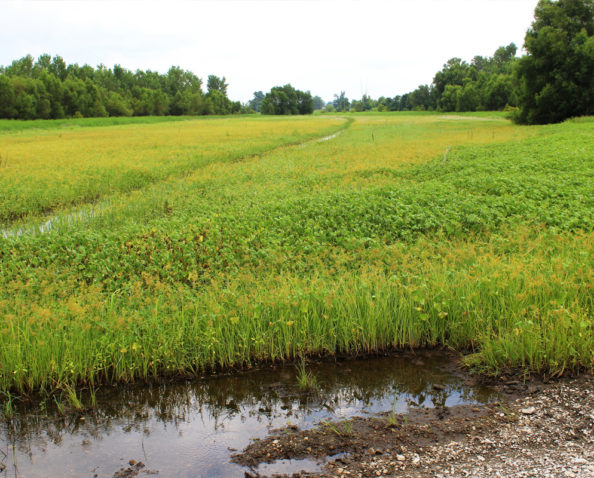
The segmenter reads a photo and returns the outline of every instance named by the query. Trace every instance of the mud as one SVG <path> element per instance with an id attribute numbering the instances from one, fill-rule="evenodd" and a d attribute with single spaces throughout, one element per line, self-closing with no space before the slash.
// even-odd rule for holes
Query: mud
<path id="1" fill-rule="evenodd" d="M 578 378 L 544 382 L 535 378 L 525 382 L 505 377 L 491 386 L 501 392 L 499 401 L 487 404 L 438 407 L 433 409 L 413 409 L 403 414 L 388 412 L 371 417 L 356 417 L 349 420 L 326 422 L 311 430 L 298 430 L 293 427 L 280 429 L 263 440 L 254 441 L 240 453 L 233 455 L 232 460 L 251 469 L 251 477 L 267 476 L 258 471 L 261 464 L 282 460 L 310 458 L 328 460 L 317 471 L 272 476 L 308 476 L 331 477 L 337 476 L 444 477 L 472 476 L 533 477 L 594 477 L 594 378 L 588 374 Z"/>
<path id="2" fill-rule="evenodd" d="M 152 472 L 159 472 L 159 476 L 193 477 L 232 477 L 250 473 L 290 475 L 305 469 L 308 473 L 321 473 L 332 460 L 349 457 L 362 443 L 349 444 L 349 424 L 344 431 L 341 422 L 353 419 L 353 428 L 361 434 L 359 427 L 366 421 L 352 417 L 371 417 L 384 412 L 404 414 L 417 410 L 436 410 L 441 414 L 458 405 L 479 405 L 497 399 L 497 395 L 482 384 L 470 380 L 453 362 L 453 357 L 441 352 L 421 352 L 362 357 L 355 360 L 337 359 L 307 363 L 307 370 L 318 379 L 315 392 L 299 389 L 294 364 L 275 364 L 244 372 L 223 373 L 186 380 L 133 384 L 96 391 L 96 405 L 82 413 L 74 410 L 62 415 L 51 399 L 40 403 L 18 402 L 14 418 L 8 423 L 0 423 L 0 459 L 5 474 L 30 478 L 54 476 L 107 478 L 127 476 L 145 476 Z M 302 433 L 320 429 L 326 433 L 318 432 L 321 446 L 295 442 L 294 452 L 266 451 L 277 460 L 232 461 L 230 456 L 259 439 L 265 444 L 272 429 L 290 429 Z M 328 463 L 323 462 L 325 445 L 335 447 Z M 341 440 L 333 444 L 322 436 L 334 434 Z M 90 404 L 90 398 L 82 396 L 83 404 Z M 387 448 L 379 441 L 375 448 Z"/>

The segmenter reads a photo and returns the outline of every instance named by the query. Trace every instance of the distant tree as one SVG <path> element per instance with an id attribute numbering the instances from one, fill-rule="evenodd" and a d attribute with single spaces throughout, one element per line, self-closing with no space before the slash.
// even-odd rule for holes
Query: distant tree
<path id="1" fill-rule="evenodd" d="M 254 98 L 250 101 L 248 106 L 253 110 L 260 113 L 261 109 L 262 101 L 264 100 L 265 96 L 263 92 L 261 91 L 258 91 L 254 92 Z"/>
<path id="2" fill-rule="evenodd" d="M 15 100 L 14 107 L 17 113 L 17 118 L 22 119 L 35 119 L 37 115 L 37 99 L 35 93 L 35 85 L 33 80 L 28 77 L 17 76 L 12 78 L 12 85 L 15 96 Z"/>
<path id="3" fill-rule="evenodd" d="M 67 72 L 67 66 L 65 62 L 61 57 L 56 55 L 53 58 L 47 70 L 54 75 L 54 76 L 62 81 L 66 80 Z M 92 67 L 89 67 L 91 70 L 92 72 Z"/>
<path id="4" fill-rule="evenodd" d="M 33 70 L 33 58 L 30 54 L 18 60 L 14 60 L 9 67 L 4 68 L 4 73 L 8 76 L 31 77 Z"/>
<path id="5" fill-rule="evenodd" d="M 433 84 L 438 97 L 441 97 L 447 85 L 457 85 L 462 86 L 466 78 L 470 76 L 469 71 L 470 66 L 465 62 L 459 58 L 450 58 L 439 72 L 437 72 L 433 80 Z"/>
<path id="6" fill-rule="evenodd" d="M 516 106 L 517 102 L 517 95 L 512 76 L 510 75 L 501 74 L 490 76 L 483 88 L 483 95 L 482 104 L 486 110 L 499 110 L 504 109 L 506 105 L 512 106 Z"/>
<path id="7" fill-rule="evenodd" d="M 168 71 L 166 79 L 167 91 L 170 96 L 174 96 L 179 92 L 197 93 L 202 94 L 202 88 L 201 90 L 202 81 L 197 76 L 190 72 L 184 70 L 179 67 L 171 67 Z M 134 79 L 131 75 L 127 81 L 134 82 Z M 146 76 L 151 76 L 147 74 Z"/>
<path id="8" fill-rule="evenodd" d="M 382 96 L 378 98 L 377 103 L 377 107 L 378 111 L 388 111 L 392 99 Z"/>
<path id="9" fill-rule="evenodd" d="M 8 118 L 10 119 L 18 117 L 18 112 L 16 106 L 16 96 L 12 82 L 10 78 L 0 74 L 0 118 Z"/>
<path id="10" fill-rule="evenodd" d="M 490 59 L 482 56 L 476 56 L 471 60 L 471 65 L 475 67 L 476 69 L 480 71 L 484 71 L 488 69 L 490 63 Z"/>
<path id="11" fill-rule="evenodd" d="M 312 114 L 314 110 L 314 104 L 312 96 L 309 90 L 305 92 L 296 89 L 297 96 L 298 108 L 299 114 L 305 115 L 306 114 Z"/>
<path id="12" fill-rule="evenodd" d="M 494 69 L 496 73 L 511 73 L 511 66 L 517 52 L 517 46 L 513 42 L 506 46 L 499 47 L 495 52 L 492 59 L 492 64 L 494 65 Z"/>
<path id="13" fill-rule="evenodd" d="M 420 85 L 417 89 L 410 93 L 409 102 L 411 109 L 416 110 L 431 110 L 435 108 L 434 100 L 432 90 L 429 85 Z"/>
<path id="14" fill-rule="evenodd" d="M 468 82 L 458 91 L 456 104 L 455 111 L 475 111 L 479 108 L 480 102 L 480 95 L 478 87 L 475 82 Z"/>
<path id="15" fill-rule="evenodd" d="M 226 95 L 221 90 L 217 89 L 209 89 L 209 90 L 206 96 L 207 100 L 211 103 L 212 107 L 212 113 L 219 115 L 224 115 L 232 113 L 232 103 Z"/>
<path id="16" fill-rule="evenodd" d="M 411 93 L 404 93 L 400 98 L 399 105 L 399 109 L 400 111 L 411 110 L 412 106 L 410 102 Z"/>
<path id="17" fill-rule="evenodd" d="M 215 91 L 220 91 L 226 98 L 227 92 L 228 85 L 224 76 L 220 78 L 214 75 L 209 75 L 207 82 L 207 86 L 208 92 Z"/>
<path id="18" fill-rule="evenodd" d="M 346 96 L 344 91 L 341 91 L 339 95 L 334 94 L 334 98 L 333 105 L 336 110 L 341 112 L 350 110 L 350 104 L 349 100 Z"/>
<path id="19" fill-rule="evenodd" d="M 440 110 L 448 112 L 456 111 L 457 107 L 459 103 L 458 100 L 462 90 L 462 86 L 458 85 L 447 84 L 441 96 L 439 106 Z"/>
<path id="20" fill-rule="evenodd" d="M 320 110 L 324 108 L 325 107 L 325 103 L 323 99 L 322 98 L 318 96 L 314 96 L 313 99 L 313 106 L 314 110 Z"/>
<path id="21" fill-rule="evenodd" d="M 353 100 L 351 104 L 351 109 L 358 112 L 365 111 L 369 111 L 377 105 L 377 101 L 373 100 L 365 93 L 360 100 Z"/>
<path id="22" fill-rule="evenodd" d="M 113 91 L 108 93 L 105 106 L 109 116 L 130 116 L 133 114 L 133 110 L 129 108 L 124 99 L 117 92 L 113 92 Z"/>
<path id="23" fill-rule="evenodd" d="M 262 114 L 280 115 L 313 114 L 313 99 L 310 92 L 304 92 L 296 89 L 289 84 L 279 87 L 273 87 L 270 92 L 266 94 L 261 106 L 261 110 Z"/>
<path id="24" fill-rule="evenodd" d="M 151 114 L 159 116 L 169 114 L 169 108 L 170 100 L 166 94 L 161 89 L 146 89 L 150 92 L 149 101 Z M 201 114 L 202 95 L 198 93 L 190 93 L 190 109 L 189 114 Z"/>
<path id="25" fill-rule="evenodd" d="M 88 65 L 66 64 L 61 57 L 42 53 L 36 61 L 29 55 L 14 61 L 7 67 L 0 66 L 0 118 L 28 119 L 101 116 L 158 115 L 174 114 L 181 115 L 247 113 L 252 110 L 236 102 L 231 102 L 227 96 L 227 84 L 224 77 L 210 76 L 207 95 L 202 92 L 202 80 L 189 71 L 173 66 L 164 74 L 148 70 L 133 72 L 117 64 L 111 69 L 101 64 L 94 68 Z"/>
<path id="26" fill-rule="evenodd" d="M 51 55 L 47 54 L 41 54 L 33 66 L 32 74 L 34 78 L 38 78 L 42 72 L 49 70 L 51 63 Z"/>
<path id="27" fill-rule="evenodd" d="M 535 18 L 530 29 L 526 33 L 524 47 L 529 54 L 519 60 L 516 71 L 517 78 L 520 84 L 519 99 L 519 112 L 515 121 L 531 124 L 558 122 L 573 116 L 594 114 L 594 0 L 540 0 L 535 9 Z"/>
<path id="28" fill-rule="evenodd" d="M 251 100 L 250 102 L 242 103 L 240 103 L 240 107 L 239 112 L 241 114 L 252 114 L 256 111 L 251 107 Z"/>
<path id="29" fill-rule="evenodd" d="M 237 101 L 233 102 L 231 102 L 231 113 L 233 114 L 237 114 L 242 113 L 242 106 L 241 102 Z"/>
<path id="30" fill-rule="evenodd" d="M 400 109 L 401 96 L 397 95 L 392 98 L 387 98 L 385 102 L 388 111 L 400 111 L 401 107 Z"/>

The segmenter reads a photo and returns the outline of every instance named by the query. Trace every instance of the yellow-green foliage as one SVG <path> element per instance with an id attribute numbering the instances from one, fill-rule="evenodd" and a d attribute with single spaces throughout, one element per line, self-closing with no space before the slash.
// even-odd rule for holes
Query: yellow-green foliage
<path id="1" fill-rule="evenodd" d="M 202 119 L 137 125 L 133 124 L 107 127 L 65 127 L 41 131 L 30 129 L 0 134 L 0 222 L 49 211 L 60 207 L 92 201 L 111 193 L 134 190 L 172 175 L 181 175 L 212 162 L 235 160 L 255 155 L 279 146 L 296 142 L 336 130 L 345 120 L 326 118 L 232 118 Z"/>
<path id="2" fill-rule="evenodd" d="M 351 116 L 353 123 L 332 140 L 304 141 L 344 127 L 345 119 L 228 119 L 230 139 L 253 121 L 256 140 L 264 126 L 277 133 L 296 120 L 298 130 L 262 146 L 276 149 L 256 156 L 242 153 L 242 145 L 222 142 L 227 159 L 195 164 L 186 175 L 169 174 L 134 191 L 113 193 L 98 203 L 99 214 L 82 220 L 60 221 L 60 216 L 73 217 L 71 208 L 58 215 L 50 234 L 33 234 L 27 223 L 17 225 L 26 233 L 0 240 L 0 386 L 5 390 L 52 390 L 84 382 L 113 382 L 168 373 L 191 373 L 211 368 L 319 354 L 367 352 L 394 347 L 448 346 L 468 354 L 469 363 L 492 372 L 508 366 L 530 371 L 553 373 L 573 372 L 594 366 L 594 266 L 594 143 L 591 118 L 547 127 L 518 127 L 497 116 L 451 116 L 423 114 L 368 114 Z M 137 135 L 148 137 L 178 124 L 134 126 Z M 119 126 L 103 133 L 118 137 Z M 281 139 L 294 144 L 303 143 L 279 148 Z"/>

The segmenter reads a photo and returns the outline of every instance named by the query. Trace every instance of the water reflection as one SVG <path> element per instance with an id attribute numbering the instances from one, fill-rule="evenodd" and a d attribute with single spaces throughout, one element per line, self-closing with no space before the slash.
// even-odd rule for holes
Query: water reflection
<path id="1" fill-rule="evenodd" d="M 2 476 L 40 477 L 45 476 L 87 476 L 110 477 L 131 459 L 143 461 L 149 469 L 159 471 L 161 476 L 241 476 L 241 468 L 229 463 L 230 449 L 243 449 L 251 438 L 262 438 L 271 429 L 291 423 L 303 428 L 313 426 L 320 421 L 389 410 L 404 412 L 410 407 L 449 406 L 462 403 L 487 402 L 491 397 L 489 390 L 467 387 L 459 377 L 445 370 L 443 356 L 426 355 L 420 358 L 394 357 L 332 363 L 312 364 L 309 368 L 317 377 L 319 392 L 315 397 L 298 389 L 293 366 L 282 366 L 237 374 L 216 376 L 185 383 L 123 387 L 97 394 L 98 405 L 91 415 L 60 417 L 49 405 L 43 414 L 21 410 L 10 425 L 3 425 L 0 449 L 11 450 L 2 461 L 7 466 Z"/>
<path id="2" fill-rule="evenodd" d="M 4 228 L 0 227 L 0 236 L 4 238 L 17 238 L 27 235 L 36 235 L 49 233 L 53 230 L 81 223 L 88 222 L 94 218 L 104 214 L 110 201 L 104 201 L 103 203 L 87 206 L 83 206 L 71 212 L 50 216 L 38 224 L 15 225 Z"/>

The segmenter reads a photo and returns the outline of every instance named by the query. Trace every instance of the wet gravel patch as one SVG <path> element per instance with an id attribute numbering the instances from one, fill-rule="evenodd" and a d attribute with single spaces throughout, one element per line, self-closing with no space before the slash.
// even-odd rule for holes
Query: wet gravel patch
<path id="1" fill-rule="evenodd" d="M 291 428 L 278 430 L 266 439 L 252 442 L 242 453 L 234 455 L 233 460 L 253 470 L 261 463 L 272 463 L 277 460 L 312 458 L 326 461 L 317 473 L 297 473 L 273 476 L 434 477 L 594 477 L 594 377 L 590 374 L 550 383 L 507 381 L 496 386 L 504 393 L 500 402 L 474 406 L 467 405 L 432 409 L 416 409 L 405 415 L 386 414 L 372 417 L 361 417 L 339 422 L 325 422 L 310 431 Z M 251 471 L 247 476 L 262 477 L 266 475 Z"/>

